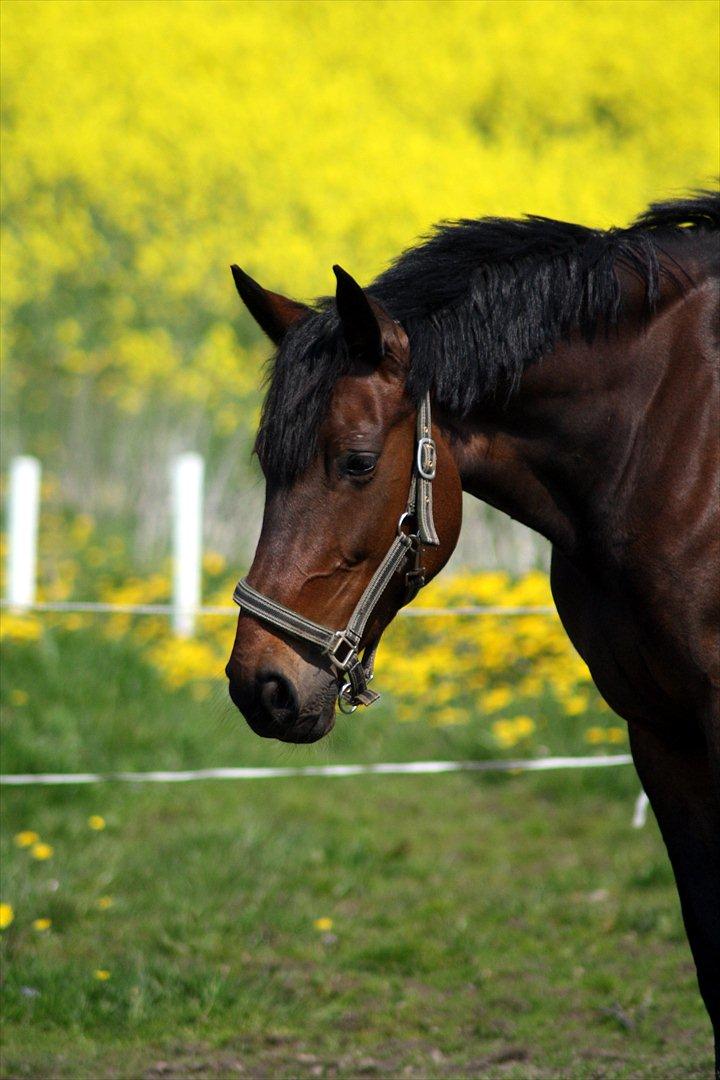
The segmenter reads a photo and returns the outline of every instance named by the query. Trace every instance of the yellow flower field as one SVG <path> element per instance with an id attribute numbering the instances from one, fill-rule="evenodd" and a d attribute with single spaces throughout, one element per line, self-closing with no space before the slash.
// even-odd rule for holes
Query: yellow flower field
<path id="1" fill-rule="evenodd" d="M 227 266 L 237 260 L 267 285 L 307 298 L 329 290 L 336 261 L 366 281 L 439 219 L 488 214 L 543 213 L 603 226 L 625 223 L 654 199 L 708 181 L 718 172 L 716 5 L 699 0 L 586 0 L 343 0 L 142 2 L 131 0 L 6 0 L 3 22 L 3 394 L 8 441 L 42 457 L 56 503 L 132 518 L 142 544 L 157 544 L 157 480 L 150 472 L 179 441 L 208 452 L 221 471 L 242 460 L 256 422 L 261 365 L 269 349 L 236 301 Z M 237 464 L 235 492 L 247 475 Z"/>

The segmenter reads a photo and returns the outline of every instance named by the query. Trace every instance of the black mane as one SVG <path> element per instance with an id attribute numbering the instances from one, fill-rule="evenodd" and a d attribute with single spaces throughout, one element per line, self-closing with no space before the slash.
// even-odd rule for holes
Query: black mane
<path id="1" fill-rule="evenodd" d="M 705 230 L 720 231 L 720 194 L 704 190 L 689 198 L 654 204 L 626 229 L 598 230 L 533 215 L 519 220 L 491 218 L 443 223 L 419 246 L 406 251 L 366 289 L 407 329 L 412 359 L 407 390 L 416 401 L 431 387 L 438 405 L 463 416 L 485 399 L 505 399 L 518 384 L 525 368 L 548 352 L 575 328 L 590 342 L 599 328 L 610 328 L 620 320 L 622 295 L 616 268 L 623 266 L 644 284 L 646 310 L 650 314 L 657 301 L 663 268 L 660 262 L 661 242 Z M 348 354 L 341 336 L 334 300 L 328 298 L 318 301 L 315 312 L 289 332 L 273 362 L 256 448 L 268 479 L 285 486 L 309 465 L 316 451 L 316 436 L 337 379 L 349 370 Z"/>

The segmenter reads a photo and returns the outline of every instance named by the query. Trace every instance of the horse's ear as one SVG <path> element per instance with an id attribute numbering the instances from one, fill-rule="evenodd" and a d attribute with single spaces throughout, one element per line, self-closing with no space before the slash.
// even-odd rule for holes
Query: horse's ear
<path id="1" fill-rule="evenodd" d="M 232 265 L 231 270 L 238 293 L 252 316 L 264 332 L 276 345 L 280 344 L 290 326 L 312 310 L 309 307 L 263 288 L 236 265 Z"/>
<path id="2" fill-rule="evenodd" d="M 375 362 L 379 363 L 383 355 L 383 341 L 381 325 L 373 305 L 360 285 L 340 265 L 334 265 L 333 270 L 337 280 L 336 293 L 336 304 L 344 336 L 351 356 L 371 363 Z"/>

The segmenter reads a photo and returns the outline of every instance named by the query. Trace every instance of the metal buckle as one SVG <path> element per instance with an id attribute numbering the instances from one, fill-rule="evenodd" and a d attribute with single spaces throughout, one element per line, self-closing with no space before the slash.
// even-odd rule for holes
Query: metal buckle
<path id="1" fill-rule="evenodd" d="M 357 648 L 345 635 L 345 631 L 337 631 L 332 641 L 323 651 L 329 658 L 331 663 L 335 665 L 340 671 L 347 671 L 357 657 Z M 344 647 L 348 650 L 343 657 L 340 651 Z"/>
<path id="2" fill-rule="evenodd" d="M 436 472 L 437 457 L 436 452 L 436 445 L 433 439 L 428 437 L 423 437 L 418 440 L 416 458 L 416 462 L 418 473 L 423 479 L 431 481 L 435 478 Z"/>

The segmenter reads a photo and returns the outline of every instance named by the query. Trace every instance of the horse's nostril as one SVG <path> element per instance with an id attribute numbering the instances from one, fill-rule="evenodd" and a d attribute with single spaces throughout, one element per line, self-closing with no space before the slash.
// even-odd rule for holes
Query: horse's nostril
<path id="1" fill-rule="evenodd" d="M 294 689 L 288 680 L 278 673 L 273 672 L 259 677 L 258 681 L 260 688 L 259 696 L 261 705 L 267 716 L 278 723 L 285 723 L 297 719 L 298 709 L 298 702 Z"/>

